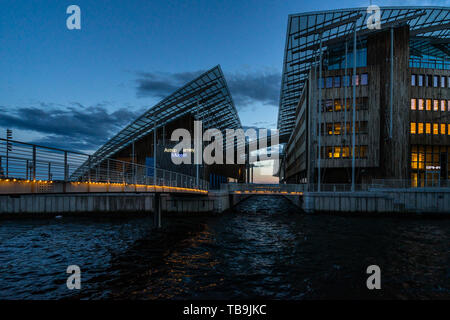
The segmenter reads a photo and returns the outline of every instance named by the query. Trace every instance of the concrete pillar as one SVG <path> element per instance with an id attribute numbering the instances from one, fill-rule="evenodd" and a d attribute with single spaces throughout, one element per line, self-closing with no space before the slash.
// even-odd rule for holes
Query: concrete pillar
<path id="1" fill-rule="evenodd" d="M 155 193 L 154 198 L 154 228 L 160 229 L 161 227 L 161 197 L 159 193 Z"/>

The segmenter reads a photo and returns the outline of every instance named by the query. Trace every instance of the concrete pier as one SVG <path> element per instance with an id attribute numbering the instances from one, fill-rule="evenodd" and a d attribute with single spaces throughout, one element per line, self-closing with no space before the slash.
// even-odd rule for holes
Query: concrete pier
<path id="1" fill-rule="evenodd" d="M 350 213 L 403 213 L 426 214 L 446 214 L 450 215 L 450 188 L 426 188 L 422 189 L 416 188 L 414 189 L 392 189 L 374 190 L 362 192 L 356 192 L 352 193 L 348 192 L 305 192 L 303 196 L 303 201 L 302 208 L 306 213 L 323 212 Z"/>
<path id="2" fill-rule="evenodd" d="M 151 213 L 155 212 L 155 207 L 159 207 L 162 212 L 195 213 L 201 213 L 214 212 L 219 213 L 229 209 L 229 199 L 228 194 L 211 192 L 205 195 L 193 195 L 154 193 L 147 192 L 137 193 L 127 192 L 129 193 L 99 193 L 55 193 L 13 194 L 6 195 L 0 193 L 0 217 L 5 216 L 15 216 L 15 217 L 35 215 L 49 215 L 87 213 Z M 155 206 L 156 201 L 155 196 L 157 194 L 160 198 L 160 206 Z"/>

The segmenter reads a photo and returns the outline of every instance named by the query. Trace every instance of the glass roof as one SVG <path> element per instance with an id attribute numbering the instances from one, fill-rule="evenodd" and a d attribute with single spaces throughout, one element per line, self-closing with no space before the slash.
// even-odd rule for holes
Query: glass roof
<path id="1" fill-rule="evenodd" d="M 278 126 L 280 139 L 287 139 L 295 125 L 295 110 L 310 68 L 318 58 L 320 46 L 320 38 L 322 38 L 322 50 L 324 51 L 346 40 L 352 35 L 355 27 L 359 38 L 363 39 L 373 31 L 367 28 L 367 19 L 371 14 L 367 13 L 367 8 L 346 9 L 313 12 L 289 15 L 286 38 L 278 118 Z M 381 29 L 406 24 L 410 25 L 410 43 L 411 53 L 415 56 L 432 56 L 442 59 L 448 59 L 450 50 L 449 40 L 450 36 L 450 7 L 381 7 Z"/>
<path id="2" fill-rule="evenodd" d="M 225 79 L 219 64 L 182 87 L 158 103 L 143 114 L 117 134 L 93 154 L 93 165 L 114 154 L 152 131 L 154 127 L 159 128 L 170 122 L 187 114 L 191 114 L 198 120 L 203 120 L 203 129 L 216 128 L 223 132 L 227 129 L 238 129 L 242 128 L 240 120 Z"/>

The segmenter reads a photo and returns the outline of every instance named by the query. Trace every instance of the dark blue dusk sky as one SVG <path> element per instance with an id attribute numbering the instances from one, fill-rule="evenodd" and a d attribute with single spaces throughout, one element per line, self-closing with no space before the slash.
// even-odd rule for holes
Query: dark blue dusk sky
<path id="1" fill-rule="evenodd" d="M 74 149 L 92 151 L 143 111 L 203 71 L 220 64 L 226 77 L 243 125 L 275 128 L 276 124 L 281 72 L 288 14 L 329 9 L 368 6 L 370 1 L 326 1 L 210 0 L 198 1 L 52 0 L 0 0 L 0 136 L 4 138 L 6 126 L 13 129 L 15 139 Z M 66 25 L 66 7 L 76 3 L 81 9 L 81 30 L 67 30 Z M 450 0 L 416 1 L 371 1 L 380 6 L 391 5 L 450 5 Z"/>

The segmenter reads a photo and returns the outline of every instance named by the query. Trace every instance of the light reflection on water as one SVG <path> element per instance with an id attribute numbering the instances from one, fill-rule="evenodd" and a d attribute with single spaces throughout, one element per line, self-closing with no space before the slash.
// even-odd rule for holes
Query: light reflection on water
<path id="1" fill-rule="evenodd" d="M 257 196 L 244 201 L 233 213 L 210 217 L 164 218 L 165 228 L 160 232 L 150 232 L 152 217 L 103 219 L 78 218 L 2 221 L 0 227 L 0 299 L 114 298 L 151 299 L 222 299 L 257 298 L 284 299 L 349 298 L 450 298 L 450 220 L 376 217 L 343 217 L 327 215 L 307 215 L 300 213 L 284 198 Z M 69 291 L 66 287 L 66 267 L 71 264 L 80 265 L 82 272 L 82 291 Z M 382 275 L 382 291 L 370 291 L 366 289 L 366 267 L 372 264 L 380 265 Z"/>

